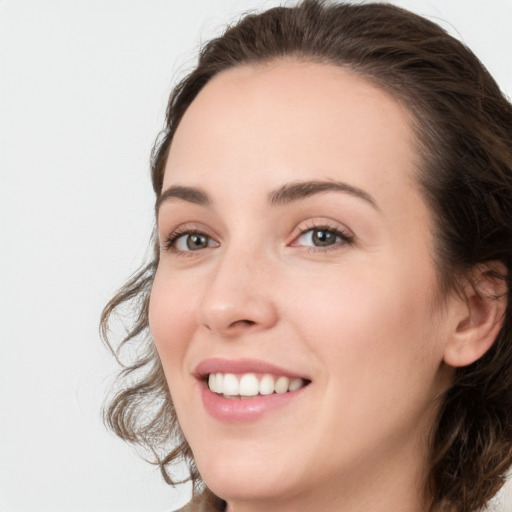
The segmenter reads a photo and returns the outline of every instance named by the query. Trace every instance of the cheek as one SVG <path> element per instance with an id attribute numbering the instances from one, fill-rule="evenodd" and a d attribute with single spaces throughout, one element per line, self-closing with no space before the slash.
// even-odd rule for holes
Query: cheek
<path id="1" fill-rule="evenodd" d="M 164 363 L 164 369 L 167 377 L 172 375 L 171 369 L 182 365 L 187 348 L 187 344 L 194 331 L 197 306 L 197 293 L 192 286 L 185 286 L 174 276 L 170 276 L 163 270 L 159 268 L 156 273 L 151 292 L 149 308 L 149 324 L 156 347 L 161 359 Z"/>
<path id="2" fill-rule="evenodd" d="M 331 377 L 342 380 L 355 373 L 353 384 L 370 382 L 380 376 L 384 379 L 390 375 L 394 378 L 406 378 L 424 368 L 425 374 L 434 372 L 442 357 L 437 328 L 430 315 L 429 306 L 433 291 L 432 284 L 435 275 L 427 268 L 420 278 L 412 265 L 391 265 L 384 261 L 373 260 L 373 265 L 351 266 L 350 271 L 332 272 L 329 279 L 315 279 L 316 287 L 313 282 L 304 282 L 292 296 L 300 296 L 301 300 L 290 304 L 290 308 L 296 308 L 294 316 L 301 321 L 310 344 L 322 359 L 334 368 Z"/>
<path id="3" fill-rule="evenodd" d="M 325 413 L 329 424 L 334 426 L 329 431 L 335 444 L 340 431 L 345 432 L 347 443 L 357 446 L 361 439 L 372 439 L 376 436 L 403 435 L 412 429 L 426 411 L 430 411 L 435 398 L 442 390 L 443 383 L 439 380 L 439 366 L 442 359 L 438 335 L 439 331 L 428 310 L 428 303 L 432 290 L 429 282 L 422 283 L 412 279 L 408 272 L 369 272 L 367 267 L 353 269 L 318 289 L 301 290 L 307 298 L 297 307 L 304 308 L 296 312 L 296 319 L 302 318 L 302 325 L 312 353 L 325 370 L 319 376 L 325 404 L 337 404 Z M 347 422 L 353 427 L 347 431 Z M 377 425 L 380 433 L 374 431 Z"/>

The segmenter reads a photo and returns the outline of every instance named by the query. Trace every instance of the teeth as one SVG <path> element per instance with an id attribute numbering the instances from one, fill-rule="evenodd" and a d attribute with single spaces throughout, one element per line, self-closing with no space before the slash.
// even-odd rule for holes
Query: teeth
<path id="1" fill-rule="evenodd" d="M 295 378 L 291 380 L 290 379 L 289 387 L 289 391 L 294 391 L 301 388 L 304 384 L 303 380 L 300 378 Z"/>
<path id="2" fill-rule="evenodd" d="M 222 374 L 216 374 L 215 384 L 215 388 L 218 389 L 222 389 L 223 387 L 223 381 L 224 379 Z"/>
<path id="3" fill-rule="evenodd" d="M 276 382 L 275 385 L 275 392 L 279 394 L 280 394 L 284 393 L 288 391 L 289 381 L 290 380 L 286 377 L 279 377 Z"/>
<path id="4" fill-rule="evenodd" d="M 254 374 L 244 374 L 240 380 L 239 393 L 235 393 L 244 396 L 256 396 L 259 392 L 259 384 L 258 380 Z M 225 392 L 225 394 L 231 394 Z M 226 381 L 227 374 L 225 378 Z M 237 378 L 233 376 L 235 379 Z"/>
<path id="5" fill-rule="evenodd" d="M 243 382 L 240 382 L 240 386 L 238 380 L 235 375 L 231 374 L 225 374 L 223 381 L 223 394 L 230 395 L 239 395 L 239 388 Z M 223 374 L 218 374 L 221 375 Z"/>
<path id="6" fill-rule="evenodd" d="M 259 391 L 261 395 L 268 395 L 274 393 L 275 389 L 275 386 L 274 379 L 271 375 L 265 374 L 260 381 L 259 386 Z"/>
<path id="7" fill-rule="evenodd" d="M 216 375 L 214 374 L 210 374 L 208 378 L 208 386 L 211 391 L 216 392 L 217 392 L 216 379 Z"/>
<path id="8" fill-rule="evenodd" d="M 255 374 L 251 373 L 241 375 L 216 373 L 208 376 L 208 386 L 211 391 L 222 395 L 228 398 L 240 396 L 241 397 L 250 397 L 258 395 L 269 395 L 273 393 L 281 394 L 290 391 L 298 390 L 307 383 L 301 378 L 296 378 L 290 379 L 284 376 L 275 377 L 269 374 L 265 374 L 258 378 Z"/>

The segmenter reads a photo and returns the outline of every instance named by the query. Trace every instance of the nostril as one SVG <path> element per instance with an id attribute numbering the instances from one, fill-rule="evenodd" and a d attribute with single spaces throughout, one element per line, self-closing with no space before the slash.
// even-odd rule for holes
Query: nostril
<path id="1" fill-rule="evenodd" d="M 247 320 L 240 320 L 232 323 L 231 326 L 251 326 L 256 324 L 256 322 L 255 321 Z"/>
<path id="2" fill-rule="evenodd" d="M 277 313 L 273 301 L 263 296 L 252 297 L 224 296 L 225 291 L 216 291 L 211 288 L 201 302 L 197 311 L 197 321 L 209 331 L 214 332 L 218 335 L 232 337 L 246 332 L 262 329 L 267 329 L 273 327 L 277 320 Z"/>

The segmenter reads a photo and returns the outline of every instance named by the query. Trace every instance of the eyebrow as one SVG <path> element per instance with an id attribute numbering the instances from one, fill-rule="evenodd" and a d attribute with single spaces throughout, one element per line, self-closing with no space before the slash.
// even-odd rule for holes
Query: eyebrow
<path id="1" fill-rule="evenodd" d="M 270 205 L 275 206 L 280 206 L 316 195 L 328 192 L 340 192 L 355 196 L 365 201 L 378 211 L 380 210 L 374 198 L 367 192 L 359 188 L 340 181 L 332 181 L 315 180 L 311 181 L 296 182 L 285 184 L 269 193 L 268 198 Z M 174 185 L 163 191 L 157 199 L 155 207 L 157 213 L 162 203 L 170 200 L 177 199 L 203 206 L 210 205 L 212 201 L 206 192 L 199 188 L 179 185 Z"/>
<path id="2" fill-rule="evenodd" d="M 157 213 L 162 203 L 174 199 L 178 199 L 202 206 L 212 203 L 209 197 L 204 191 L 199 188 L 193 187 L 175 185 L 170 187 L 159 195 L 156 201 L 155 208 Z"/>
<path id="3" fill-rule="evenodd" d="M 340 181 L 331 181 L 315 180 L 285 184 L 269 194 L 269 201 L 271 205 L 277 206 L 282 205 L 319 194 L 327 192 L 340 192 L 355 196 L 370 204 L 374 208 L 379 211 L 380 210 L 376 201 L 369 193 L 359 188 Z"/>

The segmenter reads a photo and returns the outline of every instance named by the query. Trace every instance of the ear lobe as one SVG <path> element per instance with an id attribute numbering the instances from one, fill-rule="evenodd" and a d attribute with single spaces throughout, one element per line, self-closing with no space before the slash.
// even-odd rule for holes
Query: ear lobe
<path id="1" fill-rule="evenodd" d="M 453 367 L 468 366 L 484 355 L 494 342 L 503 324 L 507 301 L 507 285 L 505 279 L 508 269 L 500 262 L 493 261 L 474 268 L 470 279 L 466 281 L 463 289 L 465 297 L 455 298 L 458 303 L 453 305 L 449 313 L 454 315 L 454 327 L 446 344 L 444 354 L 444 362 Z"/>

